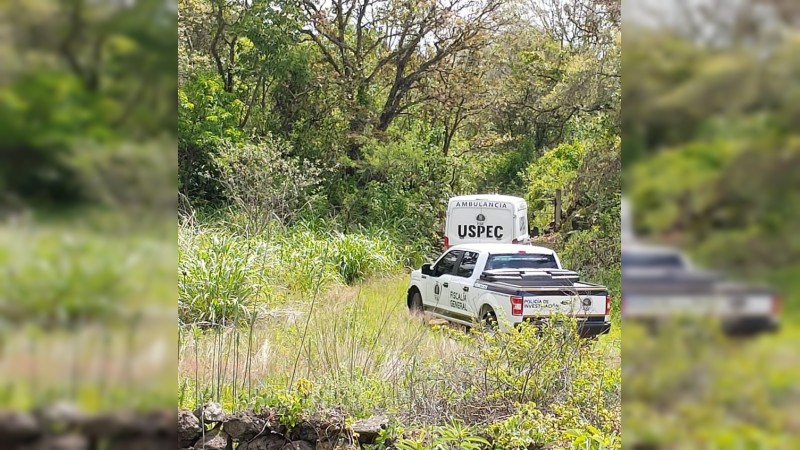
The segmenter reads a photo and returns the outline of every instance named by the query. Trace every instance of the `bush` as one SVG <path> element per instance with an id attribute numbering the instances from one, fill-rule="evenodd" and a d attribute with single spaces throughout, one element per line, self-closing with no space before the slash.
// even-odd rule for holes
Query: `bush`
<path id="1" fill-rule="evenodd" d="M 565 189 L 562 199 L 563 205 L 568 205 L 575 200 L 566 188 L 575 179 L 579 167 L 586 151 L 586 145 L 582 142 L 575 142 L 562 144 L 546 152 L 528 167 L 525 179 L 528 185 L 526 197 L 530 210 L 536 212 L 530 224 L 543 228 L 547 227 L 553 216 L 553 197 L 556 189 Z"/>
<path id="2" fill-rule="evenodd" d="M 563 265 L 568 268 L 579 271 L 582 275 L 590 277 L 607 270 L 615 268 L 619 270 L 621 262 L 621 241 L 619 235 L 608 235 L 604 233 L 597 226 L 591 229 L 580 231 L 574 231 L 561 235 L 555 246 Z"/>
<path id="3" fill-rule="evenodd" d="M 317 232 L 301 226 L 287 228 L 275 223 L 268 224 L 264 233 L 252 235 L 228 221 L 214 227 L 206 226 L 195 228 L 187 225 L 181 228 L 179 238 L 180 298 L 179 303 L 180 319 L 186 323 L 203 322 L 217 324 L 247 323 L 254 313 L 267 309 L 293 296 L 302 297 L 338 284 L 353 284 L 369 276 L 393 273 L 403 268 L 401 249 L 387 233 L 353 233 Z"/>
<path id="4" fill-rule="evenodd" d="M 183 322 L 202 322 L 210 324 L 234 323 L 238 320 L 247 321 L 253 312 L 256 299 L 262 295 L 261 289 L 269 290 L 269 286 L 264 286 L 259 280 L 259 268 L 258 251 L 249 246 L 246 240 L 231 234 L 204 232 L 191 235 L 183 228 L 179 242 L 179 267 L 181 271 L 179 281 L 179 316 Z"/>
<path id="5" fill-rule="evenodd" d="M 0 276 L 0 320 L 7 320 L 11 323 L 32 323 L 42 326 L 76 326 L 82 323 L 120 319 L 128 297 L 133 291 L 128 275 L 134 267 L 136 254 L 125 246 L 117 246 L 113 240 L 84 233 L 67 234 L 60 231 L 42 230 L 31 231 L 12 228 L 8 230 L 0 228 L 0 239 L 5 251 L 0 251 L 0 262 L 3 266 Z"/>
<path id="6" fill-rule="evenodd" d="M 75 175 L 78 184 L 85 198 L 94 204 L 109 207 L 123 207 L 140 211 L 155 210 L 159 212 L 175 209 L 175 181 L 177 174 L 177 165 L 174 152 L 175 140 L 166 139 L 155 139 L 142 143 L 125 142 L 111 144 L 83 143 L 80 151 L 70 155 L 66 162 Z"/>
<path id="7" fill-rule="evenodd" d="M 244 232 L 249 235 L 257 235 L 264 232 L 271 222 L 276 221 L 282 224 L 290 224 L 313 202 L 319 182 L 320 169 L 305 161 L 288 157 L 289 150 L 286 144 L 269 136 L 260 141 L 240 144 L 224 143 L 221 147 L 215 161 L 221 172 L 220 179 L 227 197 L 233 204 L 244 220 L 240 221 Z"/>

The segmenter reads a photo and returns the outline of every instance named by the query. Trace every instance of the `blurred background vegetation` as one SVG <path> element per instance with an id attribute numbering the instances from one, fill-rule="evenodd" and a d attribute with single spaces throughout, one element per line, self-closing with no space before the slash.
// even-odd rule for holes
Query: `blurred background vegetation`
<path id="1" fill-rule="evenodd" d="M 81 204 L 109 204 L 113 206 L 150 206 L 149 202 L 174 204 L 167 176 L 175 166 L 174 161 L 163 149 L 176 133 L 175 70 L 174 54 L 177 50 L 175 38 L 167 38 L 174 29 L 175 11 L 166 2 L 148 0 L 133 2 L 92 2 L 69 0 L 65 1 L 6 1 L 2 3 L 3 61 L 0 77 L 3 86 L 0 101 L 0 153 L 5 160 L 0 177 L 5 204 L 20 203 L 64 206 Z"/>
<path id="2" fill-rule="evenodd" d="M 733 280 L 768 283 L 780 291 L 782 329 L 778 334 L 750 340 L 724 338 L 709 331 L 707 323 L 671 328 L 654 337 L 626 322 L 623 344 L 623 415 L 625 448 L 797 448 L 800 426 L 793 411 L 800 407 L 800 364 L 796 350 L 800 304 L 800 242 L 794 230 L 800 216 L 800 180 L 796 173 L 800 163 L 800 108 L 800 3 L 776 0 L 750 0 L 739 2 L 710 0 L 661 2 L 641 0 L 625 3 L 624 22 L 622 140 L 624 194 L 632 200 L 635 229 L 641 238 L 682 248 L 702 266 L 727 273 Z"/>
<path id="3" fill-rule="evenodd" d="M 137 406 L 174 405 L 174 328 L 176 288 L 175 214 L 177 109 L 176 38 L 176 5 L 162 0 L 99 2 L 84 0 L 4 0 L 0 4 L 0 255 L 0 407 L 32 408 L 60 400 L 71 400 L 91 410 Z"/>
<path id="4" fill-rule="evenodd" d="M 800 165 L 800 143 L 797 125 L 800 121 L 800 32 L 794 27 L 800 19 L 800 8 L 787 1 L 751 0 L 731 9 L 718 2 L 674 2 L 671 19 L 665 18 L 660 26 L 647 27 L 626 24 L 627 39 L 623 56 L 624 97 L 623 124 L 623 157 L 626 193 L 634 201 L 634 223 L 639 234 L 652 236 L 694 249 L 698 257 L 712 265 L 742 274 L 785 267 L 800 261 L 800 239 L 795 238 L 794 225 L 800 218 L 800 180 L 794 172 Z"/>

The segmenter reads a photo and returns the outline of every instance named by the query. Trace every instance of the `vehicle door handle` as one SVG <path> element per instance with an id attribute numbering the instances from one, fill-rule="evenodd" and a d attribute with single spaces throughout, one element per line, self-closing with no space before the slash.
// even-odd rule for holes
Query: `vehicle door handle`
<path id="1" fill-rule="evenodd" d="M 570 301 L 566 300 L 565 300 L 560 303 L 563 305 L 569 305 L 570 303 Z"/>
<path id="2" fill-rule="evenodd" d="M 467 292 L 468 290 L 469 292 L 469 288 L 468 286 L 464 286 L 463 289 L 463 291 Z"/>
<path id="3" fill-rule="evenodd" d="M 445 282 L 444 284 L 443 282 L 443 287 L 448 287 L 449 285 L 449 283 Z"/>

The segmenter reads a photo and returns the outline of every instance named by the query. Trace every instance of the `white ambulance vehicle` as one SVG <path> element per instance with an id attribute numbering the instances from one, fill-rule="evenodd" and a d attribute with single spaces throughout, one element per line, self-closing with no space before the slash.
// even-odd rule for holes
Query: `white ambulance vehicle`
<path id="1" fill-rule="evenodd" d="M 530 244 L 530 236 L 528 227 L 527 204 L 523 198 L 504 195 L 489 194 L 455 196 L 449 200 L 446 216 L 444 235 L 444 245 L 446 249 L 458 244 L 475 243 Z"/>

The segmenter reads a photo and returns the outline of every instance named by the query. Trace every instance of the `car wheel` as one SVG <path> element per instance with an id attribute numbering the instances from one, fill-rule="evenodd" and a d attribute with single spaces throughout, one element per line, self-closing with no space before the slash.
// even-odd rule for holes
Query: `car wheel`
<path id="1" fill-rule="evenodd" d="M 486 307 L 483 312 L 481 316 L 481 322 L 482 326 L 486 329 L 493 330 L 498 330 L 498 323 L 496 315 L 494 311 L 490 307 Z"/>
<path id="2" fill-rule="evenodd" d="M 411 297 L 409 304 L 409 309 L 412 315 L 417 315 L 421 316 L 424 311 L 421 295 L 419 291 L 414 291 Z"/>

